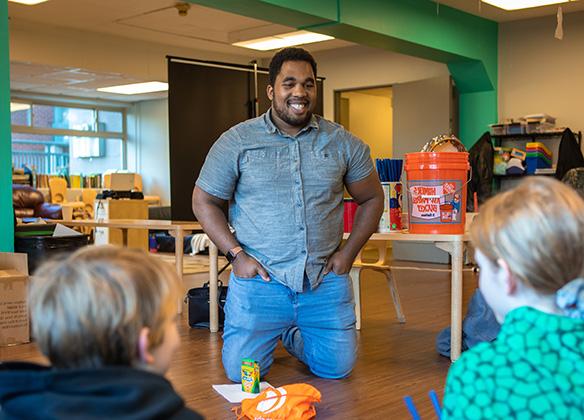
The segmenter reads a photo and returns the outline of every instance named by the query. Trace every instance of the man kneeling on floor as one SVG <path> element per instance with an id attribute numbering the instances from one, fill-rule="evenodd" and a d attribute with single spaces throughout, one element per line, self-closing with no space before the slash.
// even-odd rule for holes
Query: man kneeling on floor
<path id="1" fill-rule="evenodd" d="M 62 260 L 51 262 L 39 268 L 31 282 L 30 297 L 32 332 L 42 353 L 48 358 L 52 366 L 48 367 L 30 363 L 0 363 L 0 418 L 88 419 L 93 418 L 155 419 L 203 419 L 200 415 L 187 408 L 168 380 L 163 377 L 180 342 L 177 327 L 177 303 L 182 290 L 181 283 L 172 267 L 138 250 L 106 246 L 102 247 L 86 247 Z"/>
<path id="2" fill-rule="evenodd" d="M 316 61 L 305 49 L 285 48 L 272 57 L 267 93 L 272 105 L 265 114 L 237 125 L 222 134 L 210 150 L 193 192 L 193 209 L 204 230 L 233 264 L 225 310 L 223 364 L 229 380 L 240 381 L 241 359 L 250 357 L 259 362 L 261 377 L 265 376 L 272 365 L 274 350 L 280 338 L 289 353 L 307 365 L 314 375 L 327 378 L 343 378 L 351 373 L 356 357 L 354 300 L 348 273 L 356 256 L 369 237 L 377 228 L 383 208 L 383 191 L 373 167 L 368 146 L 340 126 L 313 114 L 317 99 Z M 359 205 L 351 234 L 344 246 L 340 248 L 343 232 L 343 198 L 344 186 Z M 231 233 L 223 210 L 227 203 L 235 236 Z"/>

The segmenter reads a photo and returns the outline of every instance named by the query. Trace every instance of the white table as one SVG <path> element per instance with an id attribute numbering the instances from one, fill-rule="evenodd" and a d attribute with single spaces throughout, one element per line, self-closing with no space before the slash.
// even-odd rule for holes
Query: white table
<path id="1" fill-rule="evenodd" d="M 463 263 L 465 243 L 469 240 L 468 234 L 461 235 L 443 234 L 412 234 L 405 231 L 400 232 L 384 233 L 374 233 L 369 239 L 369 241 L 394 241 L 417 242 L 425 242 L 432 243 L 438 248 L 448 252 L 451 256 L 451 360 L 454 361 L 460 357 L 462 341 L 462 302 L 463 280 Z M 351 273 L 352 278 L 356 274 L 352 268 Z M 344 239 L 348 238 L 349 234 L 344 234 Z"/>

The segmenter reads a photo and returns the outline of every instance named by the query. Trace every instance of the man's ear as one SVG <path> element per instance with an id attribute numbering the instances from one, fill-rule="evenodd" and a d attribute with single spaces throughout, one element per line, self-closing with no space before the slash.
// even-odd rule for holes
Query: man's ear
<path id="1" fill-rule="evenodd" d="M 512 295 L 516 293 L 518 285 L 518 281 L 515 275 L 511 271 L 506 261 L 500 258 L 497 261 L 500 270 L 502 270 L 503 279 L 505 286 L 507 295 Z"/>
<path id="2" fill-rule="evenodd" d="M 138 344 L 138 352 L 140 361 L 146 365 L 149 365 L 153 364 L 155 360 L 154 357 L 150 351 L 149 338 L 150 329 L 144 326 L 140 331 L 139 335 Z"/>
<path id="3" fill-rule="evenodd" d="M 273 99 L 273 88 L 272 86 L 268 84 L 266 88 L 266 92 L 269 99 L 271 102 Z"/>

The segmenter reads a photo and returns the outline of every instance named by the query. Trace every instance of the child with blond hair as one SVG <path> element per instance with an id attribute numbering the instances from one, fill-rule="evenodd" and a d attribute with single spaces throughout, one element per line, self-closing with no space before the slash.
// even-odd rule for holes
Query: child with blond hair
<path id="1" fill-rule="evenodd" d="M 471 226 L 471 240 L 476 249 L 475 256 L 480 268 L 479 289 L 503 326 L 495 342 L 480 344 L 465 353 L 450 369 L 445 388 L 443 419 L 482 419 L 505 418 L 584 419 L 584 201 L 573 189 L 551 178 L 531 177 L 514 189 L 498 194 L 485 204 Z"/>
<path id="2" fill-rule="evenodd" d="M 50 367 L 29 363 L 0 363 L 0 418 L 28 418 L 67 419 L 71 418 L 178 419 L 199 419 L 203 417 L 187 408 L 170 383 L 163 377 L 180 342 L 177 326 L 177 304 L 181 291 L 181 282 L 172 267 L 138 250 L 106 246 L 84 248 L 63 259 L 47 263 L 38 270 L 31 282 L 29 300 L 33 335 L 41 351 L 50 360 Z"/>

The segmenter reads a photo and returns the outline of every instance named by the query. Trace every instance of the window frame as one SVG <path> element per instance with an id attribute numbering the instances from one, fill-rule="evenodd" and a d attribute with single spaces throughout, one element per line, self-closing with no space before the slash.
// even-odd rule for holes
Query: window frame
<path id="1" fill-rule="evenodd" d="M 23 134 L 61 136 L 83 137 L 100 138 L 105 140 L 110 139 L 120 139 L 122 142 L 122 148 L 121 152 L 122 156 L 121 169 L 123 170 L 127 169 L 127 142 L 128 138 L 127 125 L 127 110 L 133 104 L 125 103 L 120 103 L 120 105 L 101 104 L 84 98 L 65 100 L 54 99 L 49 97 L 45 98 L 28 98 L 24 96 L 15 95 L 11 95 L 10 102 L 26 104 L 30 104 L 30 125 L 23 125 L 11 124 L 11 133 Z M 94 111 L 94 126 L 97 131 L 67 129 L 41 128 L 34 126 L 34 105 L 40 105 L 57 107 L 72 108 L 89 109 Z M 99 111 L 118 112 L 122 114 L 122 132 L 99 131 L 98 127 L 99 115 Z"/>

